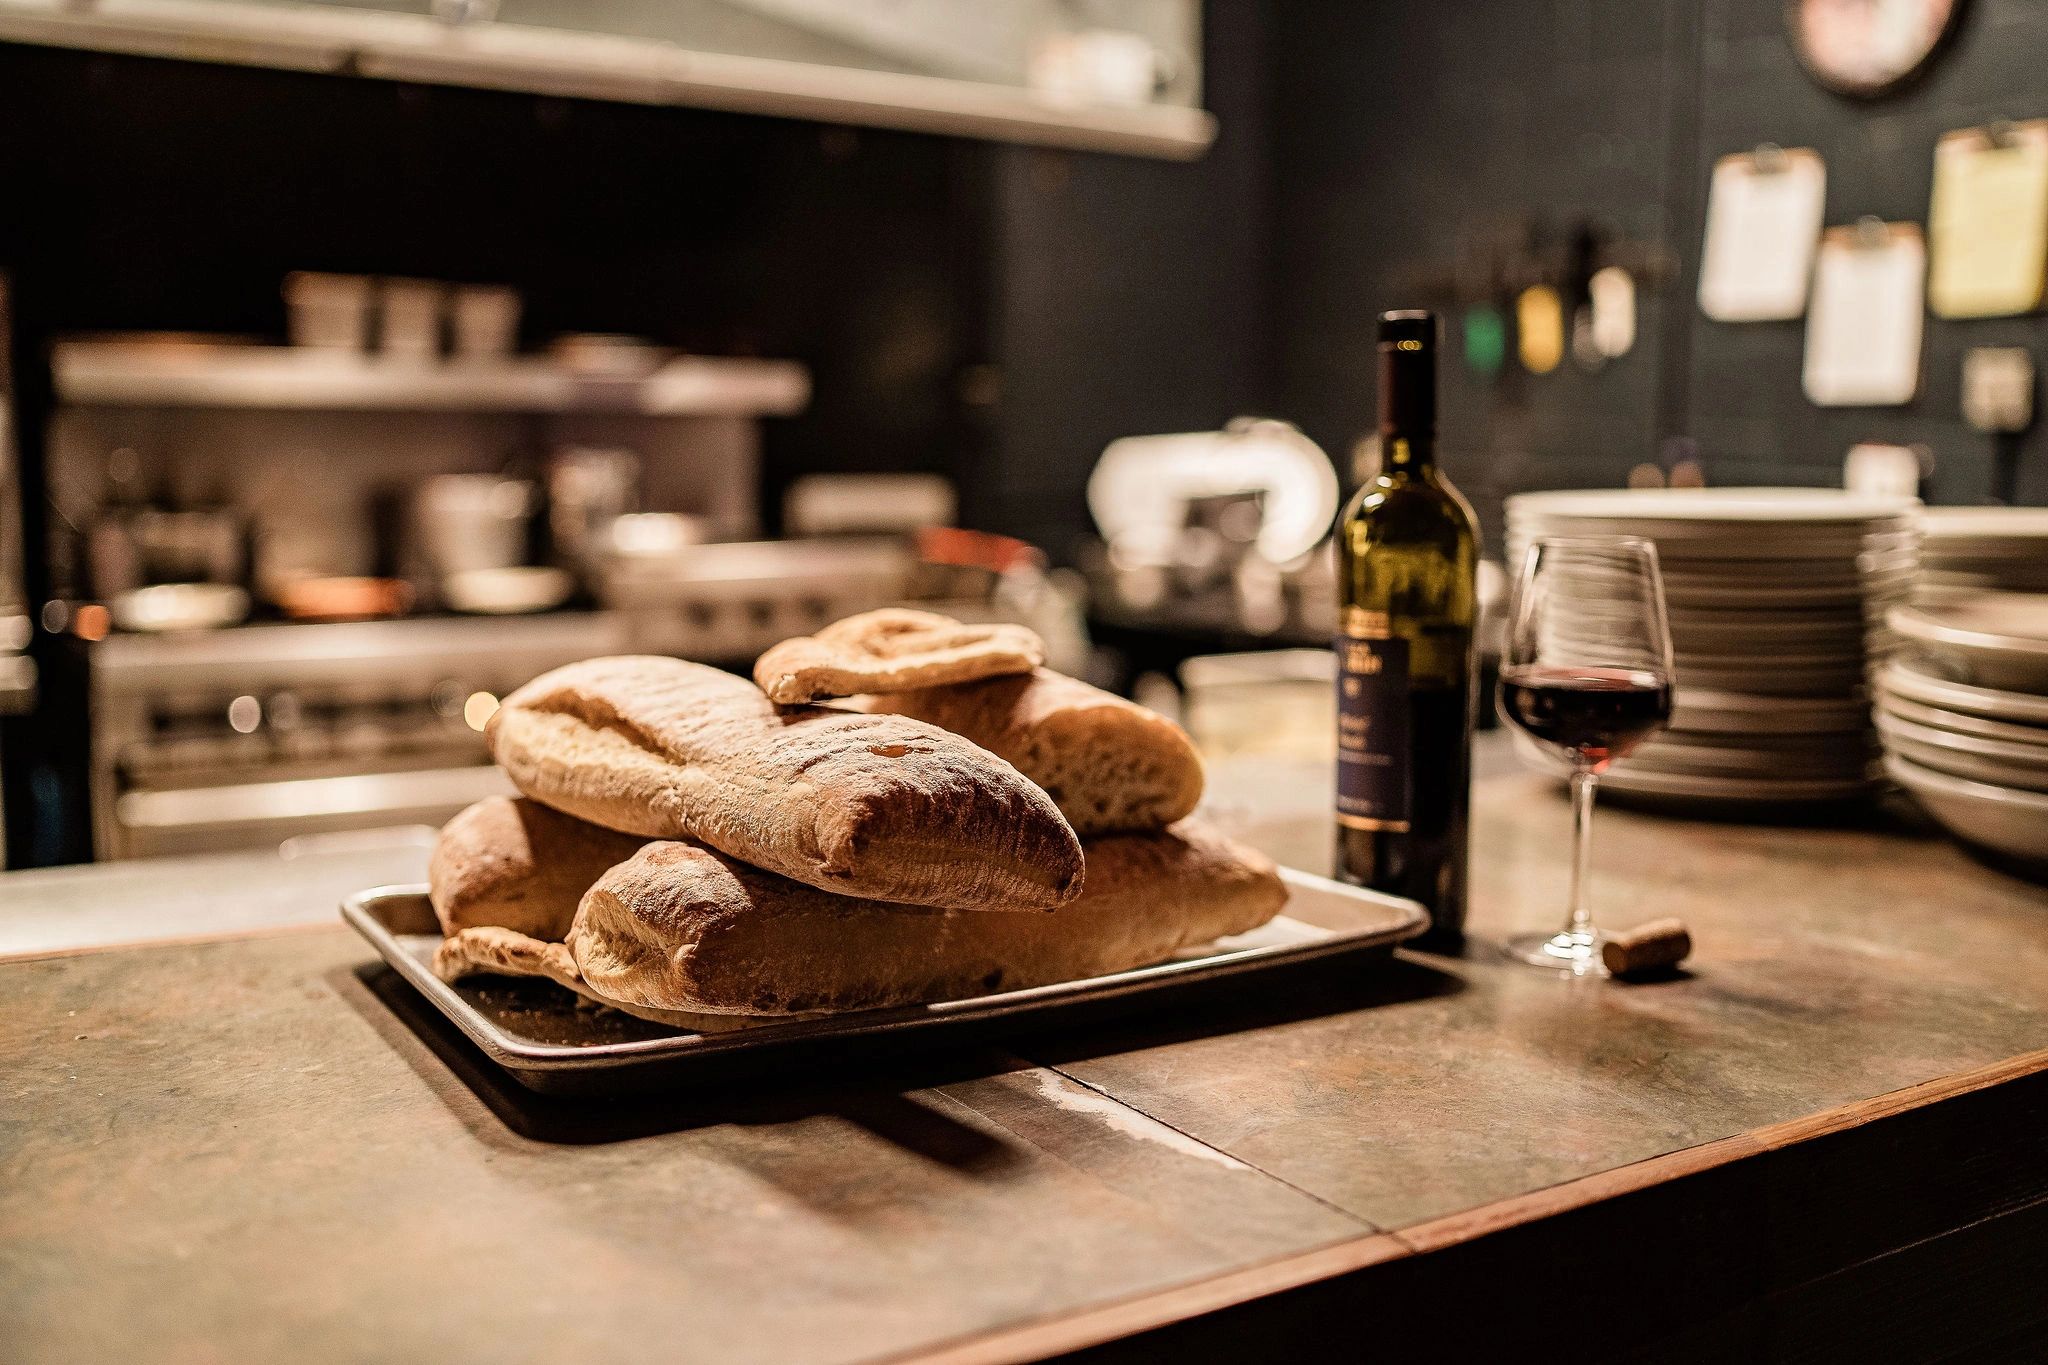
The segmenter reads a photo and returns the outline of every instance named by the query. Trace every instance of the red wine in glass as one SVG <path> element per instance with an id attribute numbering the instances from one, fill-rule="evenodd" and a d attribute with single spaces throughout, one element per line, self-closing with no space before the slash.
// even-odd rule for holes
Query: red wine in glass
<path id="1" fill-rule="evenodd" d="M 1504 666 L 1500 676 L 1500 704 L 1505 717 L 1535 739 L 1558 750 L 1572 765 L 1600 772 L 1667 725 L 1672 710 L 1672 689 L 1666 677 L 1653 670 L 1538 664 Z"/>

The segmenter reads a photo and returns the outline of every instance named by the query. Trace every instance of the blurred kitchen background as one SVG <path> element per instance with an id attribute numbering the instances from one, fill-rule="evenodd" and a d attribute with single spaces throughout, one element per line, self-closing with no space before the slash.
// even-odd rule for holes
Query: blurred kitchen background
<path id="1" fill-rule="evenodd" d="M 1939 138 L 2048 117 L 2048 7 L 2035 0 L 1462 0 L 1215 0 L 401 0 L 343 5 L 287 0 L 0 0 L 0 270 L 9 497 L 1 516 L 0 782 L 9 866 L 370 837 L 363 830 L 428 825 L 497 786 L 477 733 L 499 695 L 543 668 L 595 652 L 666 652 L 738 666 L 773 639 L 891 600 L 1031 622 L 1068 668 L 1189 716 L 1227 744 L 1244 687 L 1327 689 L 1326 641 L 1335 603 L 1322 543 L 1339 502 L 1373 466 L 1372 318 L 1381 308 L 1426 305 L 1446 314 L 1442 457 L 1500 551 L 1502 499 L 1525 489 L 1671 483 L 1841 485 L 1848 453 L 1935 503 L 2048 502 L 2032 370 L 2048 347 L 2043 314 L 1926 319 L 1908 399 L 1826 407 L 1814 400 L 1805 317 L 1723 321 L 1699 302 L 1710 183 L 1724 157 L 1771 175 L 1784 148 L 1824 158 L 1826 225 L 1926 223 Z M 1933 39 L 1859 92 L 1854 15 L 1818 51 L 1801 11 L 1869 10 L 1880 33 Z M 1966 363 L 2004 394 L 1966 405 Z"/>

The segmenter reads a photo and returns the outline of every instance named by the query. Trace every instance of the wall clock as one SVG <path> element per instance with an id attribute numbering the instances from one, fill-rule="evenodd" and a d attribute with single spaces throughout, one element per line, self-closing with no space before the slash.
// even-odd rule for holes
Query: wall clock
<path id="1" fill-rule="evenodd" d="M 1800 58 L 1817 81 L 1835 92 L 1870 99 L 1895 90 L 1929 65 L 1957 25 L 1965 0 L 1788 0 L 1787 21 L 1790 38 Z"/>

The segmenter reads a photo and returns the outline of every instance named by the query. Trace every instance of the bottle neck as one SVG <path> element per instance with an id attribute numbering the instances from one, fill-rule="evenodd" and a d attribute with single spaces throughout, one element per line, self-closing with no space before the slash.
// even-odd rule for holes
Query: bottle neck
<path id="1" fill-rule="evenodd" d="M 1436 426 L 1435 358 L 1432 351 L 1410 343 L 1382 343 L 1379 352 L 1379 432 L 1383 468 L 1419 473 L 1433 469 Z"/>
<path id="2" fill-rule="evenodd" d="M 1381 430 L 1381 467 L 1388 472 L 1400 472 L 1412 474 L 1426 474 L 1436 469 L 1434 433 L 1392 432 Z"/>

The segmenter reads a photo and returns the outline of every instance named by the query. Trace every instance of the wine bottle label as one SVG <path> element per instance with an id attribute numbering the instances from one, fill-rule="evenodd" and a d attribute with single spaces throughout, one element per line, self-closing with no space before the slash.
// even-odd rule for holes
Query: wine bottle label
<path id="1" fill-rule="evenodd" d="M 1411 793 L 1411 740 L 1409 732 L 1409 640 L 1387 636 L 1384 615 L 1359 613 L 1360 620 L 1347 615 L 1345 633 L 1336 638 L 1338 745 L 1336 814 L 1339 824 L 1361 830 L 1404 832 L 1409 829 Z"/>

